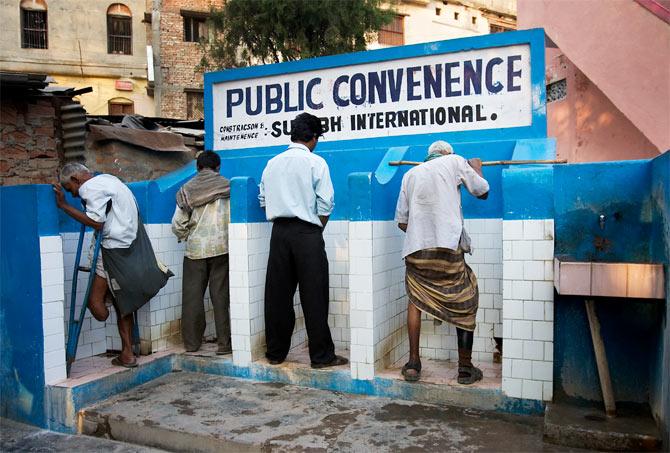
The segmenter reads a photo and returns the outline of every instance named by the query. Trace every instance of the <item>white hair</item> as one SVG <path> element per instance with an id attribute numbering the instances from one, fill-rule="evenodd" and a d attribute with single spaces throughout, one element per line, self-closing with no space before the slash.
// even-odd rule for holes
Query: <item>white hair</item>
<path id="1" fill-rule="evenodd" d="M 78 174 L 85 173 L 90 174 L 91 172 L 88 167 L 80 163 L 76 162 L 72 162 L 64 165 L 61 169 L 59 173 L 59 179 L 61 184 L 70 182 L 71 177 Z"/>
<path id="2" fill-rule="evenodd" d="M 428 155 L 435 153 L 444 155 L 453 154 L 454 152 L 452 146 L 445 141 L 439 140 L 431 144 L 428 150 Z"/>

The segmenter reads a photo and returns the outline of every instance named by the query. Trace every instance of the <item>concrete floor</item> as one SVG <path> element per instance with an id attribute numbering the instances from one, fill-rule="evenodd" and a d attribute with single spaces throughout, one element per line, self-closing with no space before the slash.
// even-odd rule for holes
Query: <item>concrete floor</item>
<path id="1" fill-rule="evenodd" d="M 55 452 L 99 452 L 122 453 L 158 453 L 162 451 L 141 446 L 131 445 L 107 439 L 85 436 L 67 435 L 41 429 L 2 418 L 0 418 L 0 452 L 42 452 L 46 453 Z"/>
<path id="2" fill-rule="evenodd" d="M 570 451 L 564 448 L 542 443 L 542 417 L 505 415 L 460 408 L 414 403 L 384 398 L 367 397 L 276 383 L 264 383 L 199 373 L 173 372 L 83 411 L 82 427 L 87 434 L 109 437 L 130 443 L 180 451 L 340 451 L 383 452 L 412 451 L 438 452 L 455 451 Z"/>

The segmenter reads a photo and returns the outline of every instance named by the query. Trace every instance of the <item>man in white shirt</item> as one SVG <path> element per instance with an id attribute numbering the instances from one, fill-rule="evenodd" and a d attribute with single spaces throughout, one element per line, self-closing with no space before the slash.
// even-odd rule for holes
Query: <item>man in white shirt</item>
<path id="1" fill-rule="evenodd" d="M 60 173 L 60 184 L 54 186 L 57 206 L 77 221 L 91 227 L 102 235 L 101 246 L 108 249 L 129 248 L 136 238 L 138 227 L 138 213 L 136 201 L 130 189 L 115 176 L 104 174 L 96 176 L 84 165 L 77 163 L 69 163 L 64 166 Z M 95 319 L 102 322 L 108 318 L 110 312 L 105 303 L 109 288 L 109 275 L 104 269 L 101 250 L 96 263 L 91 263 L 91 270 L 96 273 L 88 300 L 88 308 Z M 117 308 L 117 323 L 122 345 L 121 354 L 111 362 L 116 365 L 127 367 L 137 367 L 137 362 L 132 350 L 132 334 L 133 318 L 132 313 L 121 316 Z M 85 205 L 85 213 L 67 203 L 62 188 L 68 191 L 75 197 L 80 197 Z"/>
<path id="2" fill-rule="evenodd" d="M 406 266 L 406 287 L 409 299 L 408 310 L 408 331 L 410 346 L 410 358 L 401 371 L 406 380 L 415 381 L 420 378 L 421 366 L 419 354 L 419 341 L 422 311 L 440 321 L 448 322 L 456 326 L 459 357 L 458 383 L 471 384 L 482 378 L 482 372 L 471 363 L 473 335 L 478 304 L 478 287 L 474 273 L 465 262 L 464 253 L 470 251 L 470 240 L 463 226 L 460 189 L 463 185 L 472 194 L 481 199 L 487 199 L 489 186 L 482 174 L 480 158 L 467 160 L 453 153 L 452 147 L 442 140 L 431 144 L 426 162 L 411 169 L 404 175 L 396 210 L 396 220 L 400 229 L 406 232 L 403 250 Z"/>
<path id="3" fill-rule="evenodd" d="M 185 255 L 183 262 L 182 301 L 182 316 L 181 321 L 182 337 L 186 351 L 195 352 L 200 348 L 206 325 L 203 297 L 208 286 L 213 310 L 218 346 L 217 355 L 231 354 L 229 275 L 228 233 L 230 213 L 230 183 L 228 179 L 220 175 L 220 157 L 212 151 L 203 151 L 197 158 L 197 175 L 181 187 L 176 196 L 176 207 L 172 222 L 172 230 L 180 242 L 186 241 Z"/>
<path id="4" fill-rule="evenodd" d="M 267 349 L 266 356 L 271 364 L 281 364 L 289 352 L 295 321 L 293 298 L 298 284 L 308 338 L 311 365 L 314 369 L 347 364 L 347 359 L 336 355 L 328 323 L 329 299 L 329 286 L 328 263 L 322 232 L 334 207 L 334 192 L 327 164 L 323 158 L 312 153 L 323 131 L 319 117 L 303 112 L 292 122 L 291 139 L 292 143 L 287 150 L 271 159 L 266 166 L 261 179 L 259 199 L 261 207 L 265 208 L 267 220 L 273 222 L 265 289 L 265 328 Z"/>

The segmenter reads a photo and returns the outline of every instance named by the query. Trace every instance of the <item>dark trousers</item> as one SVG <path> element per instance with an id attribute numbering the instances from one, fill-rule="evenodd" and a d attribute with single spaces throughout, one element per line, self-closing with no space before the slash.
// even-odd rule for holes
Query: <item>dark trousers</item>
<path id="1" fill-rule="evenodd" d="M 321 228 L 313 224 L 297 219 L 279 218 L 274 221 L 272 230 L 265 288 L 265 328 L 267 348 L 266 358 L 273 360 L 283 360 L 289 352 L 295 321 L 293 299 L 298 283 L 308 338 L 310 358 L 312 363 L 327 363 L 335 359 L 334 346 L 328 324 L 329 292 L 328 262 Z"/>
<path id="2" fill-rule="evenodd" d="M 230 318 L 229 314 L 230 306 L 229 283 L 229 258 L 228 253 L 214 257 L 201 259 L 190 259 L 184 256 L 183 267 L 182 306 L 182 316 L 181 321 L 182 337 L 186 350 L 197 350 L 201 345 L 206 325 L 204 305 L 203 299 L 208 284 L 210 297 L 214 312 L 216 332 L 219 346 L 227 348 L 231 346 Z"/>

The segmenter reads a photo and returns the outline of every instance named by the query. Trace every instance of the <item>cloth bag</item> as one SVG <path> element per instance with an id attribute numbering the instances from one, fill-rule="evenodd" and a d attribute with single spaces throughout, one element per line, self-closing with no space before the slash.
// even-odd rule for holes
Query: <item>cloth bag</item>
<path id="1" fill-rule="evenodd" d="M 103 259 L 103 265 L 110 278 L 109 286 L 116 300 L 116 305 L 122 316 L 135 312 L 159 292 L 166 284 L 169 278 L 175 275 L 166 266 L 159 262 L 156 257 L 142 221 L 138 215 L 138 225 L 136 237 L 129 248 L 119 248 L 109 249 L 102 247 Z"/>

